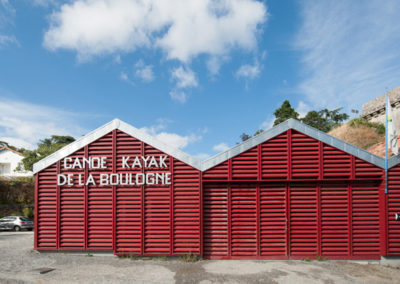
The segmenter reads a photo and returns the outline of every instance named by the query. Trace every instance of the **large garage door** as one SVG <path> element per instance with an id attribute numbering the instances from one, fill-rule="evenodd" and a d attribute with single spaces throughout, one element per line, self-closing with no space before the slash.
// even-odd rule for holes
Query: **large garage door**
<path id="1" fill-rule="evenodd" d="M 296 258 L 325 256 L 329 258 L 378 258 L 380 254 L 379 193 L 379 182 L 370 181 L 350 182 L 295 182 L 236 184 L 208 184 L 204 186 L 203 212 L 204 256 L 210 258 Z"/>

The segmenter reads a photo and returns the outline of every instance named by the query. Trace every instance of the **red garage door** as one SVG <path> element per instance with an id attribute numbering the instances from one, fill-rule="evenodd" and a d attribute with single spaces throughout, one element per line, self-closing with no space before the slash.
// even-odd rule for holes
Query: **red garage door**
<path id="1" fill-rule="evenodd" d="M 255 183 L 219 184 L 205 184 L 204 189 L 204 209 L 203 214 L 204 232 L 204 256 L 210 258 L 296 258 L 325 256 L 329 258 L 379 258 L 381 242 L 379 235 L 381 230 L 379 219 L 379 182 L 370 181 L 360 182 L 287 182 L 259 184 Z"/>

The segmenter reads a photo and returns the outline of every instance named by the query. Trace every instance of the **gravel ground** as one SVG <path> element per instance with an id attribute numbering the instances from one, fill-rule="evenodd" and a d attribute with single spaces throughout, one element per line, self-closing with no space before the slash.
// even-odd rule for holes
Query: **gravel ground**
<path id="1" fill-rule="evenodd" d="M 96 255 L 92 256 L 60 253 L 39 253 L 33 250 L 33 232 L 0 232 L 0 283 L 122 283 L 254 283 L 326 283 L 400 283 L 400 269 L 374 264 L 362 264 L 343 261 L 306 262 L 302 261 L 294 261 L 226 260 L 212 261 L 208 260 L 191 263 L 185 262 L 179 259 L 165 260 L 138 260 L 124 259 L 113 256 L 104 256 Z M 55 269 L 43 274 L 39 273 L 51 269 Z"/>

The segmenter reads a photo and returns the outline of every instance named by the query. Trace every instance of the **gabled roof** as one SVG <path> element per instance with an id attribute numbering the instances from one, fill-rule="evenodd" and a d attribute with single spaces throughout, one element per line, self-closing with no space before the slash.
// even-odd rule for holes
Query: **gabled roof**
<path id="1" fill-rule="evenodd" d="M 85 146 L 100 138 L 115 129 L 118 129 L 171 156 L 201 171 L 209 169 L 225 161 L 250 149 L 255 146 L 268 140 L 290 129 L 296 130 L 302 133 L 325 143 L 382 168 L 384 167 L 384 159 L 355 146 L 336 138 L 294 119 L 290 119 L 243 142 L 221 153 L 202 162 L 192 156 L 162 142 L 156 138 L 147 134 L 140 130 L 118 119 L 114 120 L 91 132 L 38 162 L 33 165 L 33 172 L 36 173 L 46 168 L 57 161 L 66 157 Z"/>
<path id="2" fill-rule="evenodd" d="M 363 149 L 357 147 L 325 133 L 308 125 L 302 123 L 294 119 L 290 119 L 245 141 L 235 146 L 228 150 L 208 159 L 202 163 L 202 170 L 204 171 L 250 149 L 255 146 L 280 134 L 290 129 L 293 129 L 341 150 L 380 167 L 384 167 L 384 159 L 378 156 L 374 155 Z"/>
<path id="3" fill-rule="evenodd" d="M 8 150 L 22 156 L 23 156 L 25 155 L 21 153 L 6 146 L 2 146 L 4 147 L 0 147 L 0 151 L 7 150 Z"/>
<path id="4" fill-rule="evenodd" d="M 152 146 L 165 153 L 178 159 L 195 168 L 200 170 L 201 166 L 201 161 L 185 153 L 180 150 L 168 145 L 154 137 L 118 119 L 115 119 L 82 137 L 41 160 L 33 165 L 33 172 L 36 173 L 56 162 L 68 156 L 76 151 L 93 142 L 105 135 L 109 133 L 113 130 L 118 129 L 147 144 Z"/>

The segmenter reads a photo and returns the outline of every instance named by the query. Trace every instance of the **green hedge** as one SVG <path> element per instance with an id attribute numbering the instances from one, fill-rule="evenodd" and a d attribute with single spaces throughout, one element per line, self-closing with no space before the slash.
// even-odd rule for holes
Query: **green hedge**
<path id="1" fill-rule="evenodd" d="M 29 205 L 34 203 L 34 177 L 22 177 L 20 178 L 0 178 L 0 204 L 10 204 Z"/>

